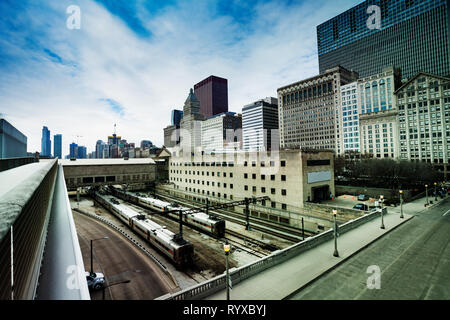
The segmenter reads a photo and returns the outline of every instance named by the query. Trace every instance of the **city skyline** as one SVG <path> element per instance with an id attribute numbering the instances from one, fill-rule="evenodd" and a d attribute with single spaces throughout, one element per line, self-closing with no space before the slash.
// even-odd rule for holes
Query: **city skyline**
<path id="1" fill-rule="evenodd" d="M 228 79 L 229 111 L 240 113 L 243 106 L 264 96 L 275 96 L 276 90 L 280 85 L 313 75 L 318 71 L 317 48 L 315 30 L 317 25 L 339 13 L 342 7 L 350 7 L 362 1 L 348 1 L 337 4 L 319 0 L 313 4 L 303 1 L 286 2 L 262 1 L 254 5 L 232 2 L 227 4 L 210 1 L 193 4 L 179 1 L 167 2 L 163 4 L 119 3 L 112 4 L 105 1 L 78 1 L 81 17 L 80 29 L 71 30 L 66 27 L 68 1 L 35 4 L 30 2 L 0 4 L 2 11 L 7 13 L 0 26 L 2 42 L 0 56 L 5 66 L 0 72 L 0 103 L 3 107 L 0 113 L 28 136 L 28 152 L 40 151 L 40 132 L 43 125 L 64 136 L 63 155 L 68 154 L 71 141 L 88 147 L 88 152 L 94 151 L 96 141 L 113 132 L 113 125 L 117 122 L 117 130 L 130 141 L 137 142 L 147 139 L 160 146 L 164 144 L 162 130 L 170 120 L 170 110 L 182 107 L 186 92 L 201 80 L 213 74 Z M 278 50 L 281 45 L 290 50 Z M 177 50 L 172 49 L 177 42 Z"/>

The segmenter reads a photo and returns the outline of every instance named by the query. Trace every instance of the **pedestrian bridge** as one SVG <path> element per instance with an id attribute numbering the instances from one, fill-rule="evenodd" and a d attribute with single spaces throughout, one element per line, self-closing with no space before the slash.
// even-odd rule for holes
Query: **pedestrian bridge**
<path id="1" fill-rule="evenodd" d="M 74 190 L 79 187 L 96 186 L 120 184 L 142 184 L 149 185 L 155 182 L 156 176 L 156 165 L 155 161 L 149 158 L 137 158 L 135 159 L 120 158 L 116 159 L 87 159 L 59 160 L 59 164 L 63 167 L 65 180 L 68 190 Z"/>
<path id="2" fill-rule="evenodd" d="M 25 164 L 0 173 L 0 300 L 28 300 L 32 299 L 59 300 L 86 300 L 90 299 L 81 252 L 69 202 L 62 166 L 55 160 L 40 160 L 40 162 Z"/>

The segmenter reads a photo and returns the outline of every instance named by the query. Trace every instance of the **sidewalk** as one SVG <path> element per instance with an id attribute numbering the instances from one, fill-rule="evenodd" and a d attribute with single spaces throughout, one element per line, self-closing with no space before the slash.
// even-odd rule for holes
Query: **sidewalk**
<path id="1" fill-rule="evenodd" d="M 430 201 L 434 202 L 426 207 L 425 208 L 426 198 L 426 197 L 421 198 L 411 202 L 405 203 L 403 205 L 403 213 L 406 214 L 416 214 L 423 211 L 427 210 L 432 207 L 436 205 L 442 201 L 446 199 L 446 197 L 445 196 L 442 200 L 439 196 L 437 201 L 435 201 L 435 197 L 429 195 L 428 197 L 428 201 Z M 398 207 L 388 207 L 388 211 L 391 213 L 396 213 L 400 214 L 401 209 L 400 206 L 396 206 Z"/>
<path id="2" fill-rule="evenodd" d="M 230 292 L 230 300 L 281 300 L 322 275 L 366 247 L 377 239 L 413 217 L 413 215 L 404 213 L 405 218 L 401 219 L 399 214 L 389 210 L 396 208 L 389 208 L 388 214 L 384 218 L 385 230 L 381 229 L 381 218 L 377 218 L 365 224 L 338 237 L 338 247 L 339 257 L 333 257 L 334 247 L 334 240 L 329 241 L 310 250 L 294 258 L 282 263 L 248 279 L 234 286 Z M 223 290 L 206 298 L 209 300 L 226 300 L 226 291 Z M 408 206 L 411 212 L 415 206 Z M 404 210 L 407 206 L 408 205 L 404 205 Z"/>

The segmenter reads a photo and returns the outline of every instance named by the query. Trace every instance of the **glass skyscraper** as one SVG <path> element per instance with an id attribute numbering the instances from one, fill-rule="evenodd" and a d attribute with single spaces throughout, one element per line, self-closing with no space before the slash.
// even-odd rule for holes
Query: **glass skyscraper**
<path id="1" fill-rule="evenodd" d="M 42 130 L 41 147 L 41 156 L 50 156 L 51 154 L 51 145 L 50 132 L 46 126 L 44 126 Z"/>
<path id="2" fill-rule="evenodd" d="M 179 126 L 182 118 L 183 118 L 183 111 L 181 110 L 172 110 L 171 117 L 171 125 Z"/>
<path id="3" fill-rule="evenodd" d="M 411 78 L 420 71 L 445 76 L 450 75 L 450 0 L 368 0 L 325 22 L 317 27 L 318 52 L 320 74 L 338 65 L 357 72 L 362 77 L 380 73 L 384 67 L 394 66 L 400 68 L 404 78 Z M 375 14 L 373 10 L 368 12 L 368 8 L 374 4 L 381 9 L 380 16 L 380 29 L 369 28 L 368 23 Z"/>
<path id="4" fill-rule="evenodd" d="M 54 135 L 54 157 L 60 159 L 62 159 L 62 135 L 60 134 L 56 134 L 58 135 Z"/>

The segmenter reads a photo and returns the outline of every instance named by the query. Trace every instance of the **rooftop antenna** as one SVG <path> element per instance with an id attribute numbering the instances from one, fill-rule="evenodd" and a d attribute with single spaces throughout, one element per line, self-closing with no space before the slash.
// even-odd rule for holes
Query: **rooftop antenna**
<path id="1" fill-rule="evenodd" d="M 114 136 L 116 136 L 116 124 L 114 124 Z"/>

